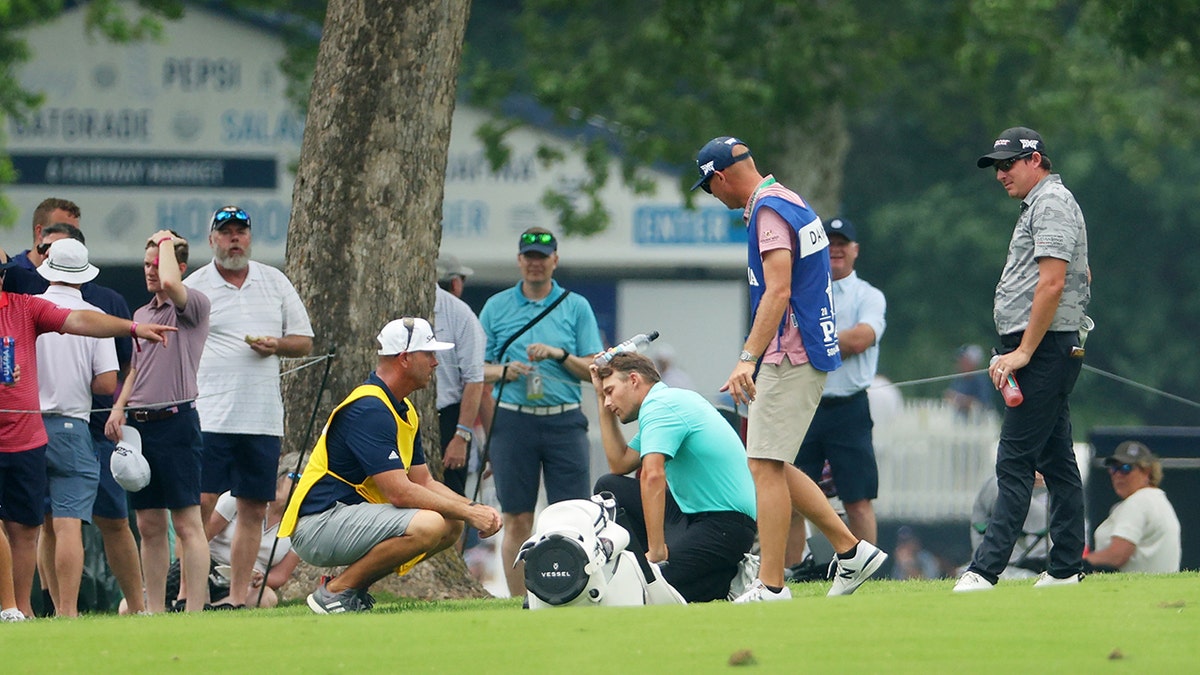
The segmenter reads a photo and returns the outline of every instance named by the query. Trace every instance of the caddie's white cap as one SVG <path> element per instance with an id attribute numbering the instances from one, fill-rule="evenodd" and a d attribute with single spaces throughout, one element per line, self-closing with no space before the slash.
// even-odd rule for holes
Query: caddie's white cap
<path id="1" fill-rule="evenodd" d="M 454 348 L 454 343 L 436 341 L 431 325 L 425 319 L 419 318 L 406 317 L 391 321 L 383 328 L 377 338 L 381 346 L 377 353 L 381 355 L 390 356 L 408 352 L 433 351 L 440 351 Z"/>
<path id="2" fill-rule="evenodd" d="M 139 431 L 125 424 L 122 428 L 122 440 L 118 442 L 111 456 L 110 465 L 111 472 L 116 482 L 125 490 L 129 492 L 136 492 L 146 487 L 150 481 L 151 473 L 149 465 L 141 450 L 142 444 Z"/>

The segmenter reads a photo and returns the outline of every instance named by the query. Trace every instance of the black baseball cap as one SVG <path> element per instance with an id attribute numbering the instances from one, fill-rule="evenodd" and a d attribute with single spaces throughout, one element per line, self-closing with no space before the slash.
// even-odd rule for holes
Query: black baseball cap
<path id="1" fill-rule="evenodd" d="M 231 223 L 236 223 L 244 226 L 250 229 L 251 225 L 250 216 L 239 206 L 226 206 L 214 212 L 210 230 L 214 231 L 219 229 L 225 225 Z"/>
<path id="2" fill-rule="evenodd" d="M 1014 127 L 1004 130 L 994 142 L 992 152 L 979 157 L 976 164 L 980 168 L 989 168 L 996 162 L 1018 157 L 1030 155 L 1034 152 L 1040 152 L 1045 154 L 1045 147 L 1042 137 L 1034 130 L 1024 127 Z"/>

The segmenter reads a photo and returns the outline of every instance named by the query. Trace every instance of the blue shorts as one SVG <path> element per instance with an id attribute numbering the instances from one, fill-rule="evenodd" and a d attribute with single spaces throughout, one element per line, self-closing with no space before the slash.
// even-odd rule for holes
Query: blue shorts
<path id="1" fill-rule="evenodd" d="M 96 499 L 92 509 L 92 516 L 116 520 L 123 520 L 128 518 L 128 493 L 116 483 L 112 475 L 110 466 L 112 454 L 116 445 L 101 433 L 92 428 L 91 434 L 92 444 L 98 458 L 100 470 Z"/>
<path id="2" fill-rule="evenodd" d="M 591 495 L 590 466 L 590 448 L 587 436 L 587 419 L 579 409 L 553 415 L 540 416 L 497 408 L 494 419 L 489 451 L 494 480 L 502 512 L 510 514 L 535 512 L 540 478 L 544 479 L 548 503 L 572 499 L 589 499 Z"/>
<path id="3" fill-rule="evenodd" d="M 877 499 L 878 487 L 878 471 L 872 441 L 873 421 L 870 415 L 868 396 L 865 390 L 848 397 L 824 397 L 821 401 L 796 458 L 795 465 L 816 482 L 820 481 L 825 460 L 829 461 L 834 484 L 843 503 Z"/>
<path id="4" fill-rule="evenodd" d="M 142 451 L 151 469 L 150 483 L 141 491 L 130 493 L 130 504 L 134 510 L 159 509 L 175 509 L 199 505 L 201 464 L 203 448 L 198 413 L 193 407 L 160 420 L 140 423 L 130 418 L 128 423 L 141 433 Z"/>
<path id="5" fill-rule="evenodd" d="M 202 464 L 201 492 L 219 494 L 228 491 L 235 497 L 271 503 L 275 499 L 281 443 L 281 439 L 277 436 L 202 432 L 204 450 Z"/>
<path id="6" fill-rule="evenodd" d="M 0 453 L 0 520 L 13 522 L 35 528 L 43 523 L 47 490 L 46 445 L 34 449 L 12 453 Z"/>
<path id="7" fill-rule="evenodd" d="M 99 483 L 99 464 L 92 445 L 91 434 L 86 421 L 75 418 L 58 415 L 44 415 L 43 420 L 49 440 L 46 451 L 49 503 L 48 513 L 55 517 L 90 521 Z"/>

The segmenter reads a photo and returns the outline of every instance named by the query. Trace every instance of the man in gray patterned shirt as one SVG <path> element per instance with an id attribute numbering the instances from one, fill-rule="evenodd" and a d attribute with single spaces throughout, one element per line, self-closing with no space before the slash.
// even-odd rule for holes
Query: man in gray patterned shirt
<path id="1" fill-rule="evenodd" d="M 1005 130 L 995 142 L 991 152 L 977 159 L 979 168 L 992 167 L 1010 197 L 1020 200 L 1020 214 L 1009 246 L 1008 257 L 995 293 L 994 316 L 1002 349 L 988 370 L 997 389 L 1010 375 L 1015 377 L 1025 398 L 1021 404 L 1006 409 L 996 462 L 999 493 L 983 539 L 969 567 L 954 587 L 955 592 L 991 589 L 1006 566 L 1029 508 L 1035 469 L 1043 474 L 1051 500 L 1049 531 L 1052 542 L 1047 569 L 1036 582 L 1035 587 L 1075 584 L 1081 579 L 1084 526 L 1082 483 L 1073 450 L 1068 398 L 1082 366 L 1083 353 L 1078 336 L 1090 296 L 1085 220 L 1071 192 L 1065 188 L 1059 175 L 1053 174 L 1042 137 L 1030 128 L 1016 127 Z"/>

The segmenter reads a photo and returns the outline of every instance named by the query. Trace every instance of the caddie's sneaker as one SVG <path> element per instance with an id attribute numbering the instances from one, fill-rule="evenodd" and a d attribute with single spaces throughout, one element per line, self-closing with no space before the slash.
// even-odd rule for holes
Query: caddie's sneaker
<path id="1" fill-rule="evenodd" d="M 0 611 L 0 621 L 5 622 L 18 622 L 27 620 L 27 618 L 18 608 L 11 608 Z"/>
<path id="2" fill-rule="evenodd" d="M 992 590 L 995 585 L 977 573 L 970 571 L 966 571 L 959 579 L 953 588 L 953 592 L 968 592 Z"/>
<path id="3" fill-rule="evenodd" d="M 326 584 L 321 584 L 314 592 L 307 597 L 307 603 L 311 610 L 319 614 L 326 614 L 350 612 L 363 612 L 369 610 L 369 606 L 364 602 L 359 590 L 351 588 L 338 593 L 333 593 L 328 590 Z"/>
<path id="4" fill-rule="evenodd" d="M 862 583 L 874 574 L 887 559 L 888 555 L 870 543 L 860 539 L 857 545 L 856 553 L 852 558 L 844 560 L 835 557 L 836 570 L 831 588 L 826 597 L 840 596 L 852 594 Z"/>
<path id="5" fill-rule="evenodd" d="M 1074 574 L 1064 578 L 1057 578 L 1044 571 L 1039 575 L 1037 580 L 1034 585 L 1035 588 L 1042 588 L 1056 586 L 1071 585 L 1080 583 L 1084 575 L 1081 573 Z"/>
<path id="6" fill-rule="evenodd" d="M 756 579 L 749 589 L 733 601 L 734 604 L 741 604 L 755 602 L 760 602 L 784 600 L 790 600 L 792 597 L 789 588 L 785 585 L 779 592 L 775 592 L 766 587 L 761 580 Z"/>

